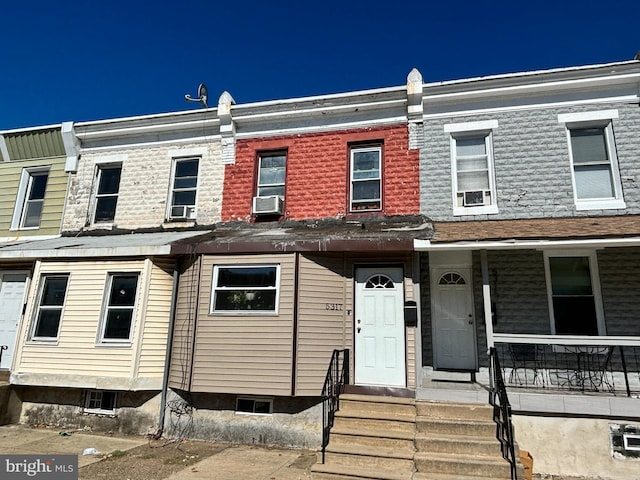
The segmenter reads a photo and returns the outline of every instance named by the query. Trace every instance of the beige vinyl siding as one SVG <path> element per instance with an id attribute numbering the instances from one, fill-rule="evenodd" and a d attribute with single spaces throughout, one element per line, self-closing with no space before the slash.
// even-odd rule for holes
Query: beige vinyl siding
<path id="1" fill-rule="evenodd" d="M 352 311 L 350 306 L 351 302 L 347 285 L 351 283 L 351 278 L 344 278 L 345 262 L 342 254 L 334 255 L 309 255 L 300 255 L 299 270 L 298 325 L 296 372 L 296 395 L 320 395 L 333 350 L 351 347 Z M 327 308 L 328 304 L 342 305 L 342 310 L 332 310 Z"/>
<path id="2" fill-rule="evenodd" d="M 168 337 L 168 329 L 171 312 L 171 303 L 173 284 L 173 275 L 174 261 L 170 259 L 155 259 L 152 264 L 144 323 L 139 322 L 142 332 L 142 339 L 137 372 L 138 377 L 156 377 L 161 376 L 164 370 Z"/>
<path id="3" fill-rule="evenodd" d="M 0 236 L 54 235 L 59 234 L 67 187 L 67 176 L 64 170 L 65 157 L 52 159 L 21 161 L 0 163 L 0 203 L 4 206 L 0 211 Z M 15 207 L 23 169 L 34 167 L 49 167 L 49 174 L 45 194 L 44 204 L 41 219 L 40 228 L 24 230 L 10 230 Z"/>
<path id="4" fill-rule="evenodd" d="M 205 256 L 203 260 L 194 351 L 192 382 L 192 391 L 201 392 L 271 395 L 290 395 L 292 386 L 293 317 L 295 256 L 291 254 L 278 255 L 249 255 Z M 212 289 L 212 280 L 214 265 L 259 265 L 263 264 L 280 264 L 279 308 L 276 315 L 260 314 L 249 315 L 239 314 L 209 314 Z"/>
<path id="5" fill-rule="evenodd" d="M 197 310 L 197 300 L 200 287 L 200 267 L 201 257 L 191 257 L 181 262 L 180 275 L 178 285 L 178 293 L 175 316 L 170 368 L 169 387 L 183 390 L 189 390 L 191 377 L 191 367 L 193 355 L 193 344 Z"/>
<path id="6" fill-rule="evenodd" d="M 52 262 L 38 262 L 29 294 L 28 307 L 25 316 L 25 327 L 22 332 L 20 346 L 17 356 L 16 371 L 23 373 L 42 373 L 115 377 L 131 377 L 135 356 L 136 338 L 130 346 L 108 346 L 96 344 L 101 326 L 101 314 L 108 272 L 140 272 L 134 319 L 136 323 L 140 321 L 142 300 L 144 295 L 143 286 L 146 282 L 143 260 L 126 261 Z M 38 295 L 42 274 L 46 273 L 70 273 L 60 327 L 58 341 L 54 343 L 36 342 L 29 340 L 39 299 Z"/>

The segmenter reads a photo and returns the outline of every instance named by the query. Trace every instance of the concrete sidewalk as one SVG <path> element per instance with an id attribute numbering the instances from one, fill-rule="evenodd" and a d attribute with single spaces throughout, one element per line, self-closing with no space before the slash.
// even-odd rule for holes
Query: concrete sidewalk
<path id="1" fill-rule="evenodd" d="M 64 433 L 65 429 L 34 428 L 18 425 L 9 425 L 0 427 L 0 453 L 5 454 L 67 454 L 78 455 L 78 466 L 82 467 L 101 460 L 102 456 L 83 455 L 83 451 L 87 448 L 94 448 L 100 452 L 105 453 L 120 450 L 124 451 L 147 443 L 147 438 L 124 437 L 91 434 L 74 431 L 72 435 L 61 435 L 60 431 Z"/>

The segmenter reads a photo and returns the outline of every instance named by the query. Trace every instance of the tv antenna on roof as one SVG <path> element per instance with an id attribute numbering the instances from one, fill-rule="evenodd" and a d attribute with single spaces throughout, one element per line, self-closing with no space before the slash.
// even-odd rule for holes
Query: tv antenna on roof
<path id="1" fill-rule="evenodd" d="M 207 86 L 203 83 L 201 83 L 198 88 L 198 98 L 192 98 L 190 94 L 185 94 L 185 99 L 189 102 L 199 102 L 203 107 L 208 108 L 207 102 L 208 96 Z"/>

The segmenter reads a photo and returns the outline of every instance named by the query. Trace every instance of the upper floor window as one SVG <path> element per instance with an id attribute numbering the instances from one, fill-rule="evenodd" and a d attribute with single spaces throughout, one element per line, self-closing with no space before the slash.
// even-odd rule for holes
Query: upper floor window
<path id="1" fill-rule="evenodd" d="M 174 161 L 174 170 L 170 196 L 171 200 L 169 210 L 169 219 L 174 220 L 196 219 L 196 199 L 198 180 L 199 158 L 181 158 Z"/>
<path id="2" fill-rule="evenodd" d="M 573 184 L 575 205 L 577 210 L 598 209 L 616 209 L 625 208 L 619 171 L 612 124 L 612 119 L 619 117 L 616 109 L 607 111 L 585 112 L 558 115 L 559 122 L 566 124 Z"/>
<path id="3" fill-rule="evenodd" d="M 96 181 L 97 185 L 95 197 L 94 222 L 110 222 L 114 220 L 119 190 L 122 166 L 120 165 L 99 165 L 97 171 L 97 177 Z"/>
<path id="4" fill-rule="evenodd" d="M 138 278 L 138 273 L 125 273 L 123 274 L 110 274 L 108 279 L 107 292 L 107 296 L 102 315 L 102 328 L 101 341 L 107 343 L 130 342 L 136 301 Z"/>
<path id="5" fill-rule="evenodd" d="M 277 195 L 284 198 L 285 192 L 286 160 L 286 153 L 281 152 L 277 153 L 264 153 L 259 155 L 258 160 L 258 171 L 257 196 L 262 197 Z"/>
<path id="6" fill-rule="evenodd" d="M 68 274 L 54 275 L 47 274 L 41 277 L 39 296 L 39 301 L 36 313 L 32 335 L 32 339 L 37 340 L 53 340 L 57 339 L 65 300 L 69 276 Z"/>
<path id="7" fill-rule="evenodd" d="M 278 304 L 278 292 L 280 269 L 279 265 L 259 265 L 255 266 L 214 266 L 214 273 L 211 312 L 236 313 L 276 313 Z"/>
<path id="8" fill-rule="evenodd" d="M 456 124 L 448 124 L 444 126 L 444 130 L 451 135 L 451 150 L 453 197 L 453 215 L 468 215 L 498 213 L 494 175 L 493 140 L 493 131 L 498 125 L 497 121 L 481 121 Z"/>
<path id="9" fill-rule="evenodd" d="M 351 177 L 350 200 L 350 211 L 354 212 L 367 211 L 378 211 L 382 209 L 382 146 L 372 146 L 370 147 L 352 147 L 350 153 L 350 167 Z"/>
<path id="10" fill-rule="evenodd" d="M 35 169 L 23 169 L 21 180 L 19 187 L 12 225 L 12 229 L 34 229 L 40 227 L 41 218 L 44 204 L 45 194 L 49 173 L 48 169 L 37 168 Z"/>
<path id="11" fill-rule="evenodd" d="M 552 326 L 552 334 L 563 335 L 604 335 L 604 328 L 596 254 L 575 252 L 568 253 L 562 252 L 557 255 L 545 253 L 545 262 Z"/>

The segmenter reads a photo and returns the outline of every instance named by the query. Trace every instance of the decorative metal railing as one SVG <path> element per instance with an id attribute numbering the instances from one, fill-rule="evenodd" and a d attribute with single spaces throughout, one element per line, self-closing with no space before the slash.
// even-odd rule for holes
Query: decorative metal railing
<path id="1" fill-rule="evenodd" d="M 335 412 L 339 410 L 339 395 L 344 391 L 344 385 L 349 384 L 349 349 L 337 350 L 333 351 L 330 364 L 327 372 L 322 391 L 323 419 L 322 442 L 322 463 L 325 463 L 325 451 L 329 441 L 330 431 L 333 426 L 335 416 Z"/>
<path id="2" fill-rule="evenodd" d="M 495 348 L 502 367 L 502 374 L 508 387 L 579 392 L 591 394 L 631 396 L 640 394 L 640 346 L 624 345 L 596 344 L 592 342 L 583 345 L 577 344 L 566 345 L 553 343 L 496 343 Z"/>
<path id="3" fill-rule="evenodd" d="M 493 418 L 496 423 L 496 437 L 500 443 L 503 457 L 510 465 L 512 480 L 517 480 L 517 461 L 515 455 L 515 444 L 511 414 L 511 406 L 509 402 L 499 357 L 495 347 L 490 347 L 490 365 L 489 369 L 490 377 L 489 402 L 493 407 Z"/>

